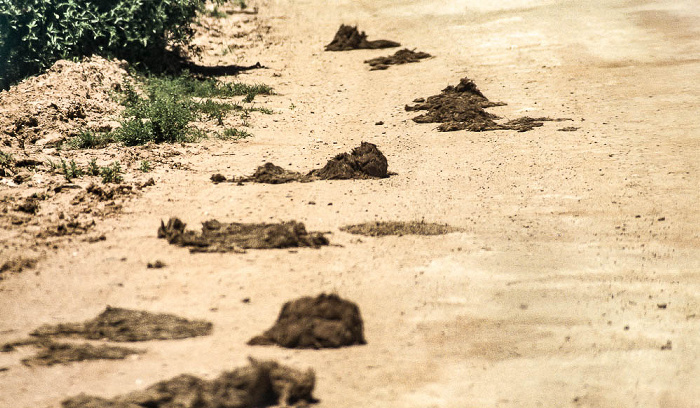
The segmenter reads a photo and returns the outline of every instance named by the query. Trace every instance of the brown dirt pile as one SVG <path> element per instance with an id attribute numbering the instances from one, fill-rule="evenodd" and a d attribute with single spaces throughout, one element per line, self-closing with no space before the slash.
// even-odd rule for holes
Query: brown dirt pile
<path id="1" fill-rule="evenodd" d="M 58 143 L 67 137 L 77 134 L 78 129 L 105 130 L 114 122 L 123 108 L 109 94 L 121 88 L 129 66 L 124 61 L 108 60 L 95 55 L 80 62 L 58 61 L 44 74 L 29 78 L 9 90 L 0 92 L 0 144 L 8 146 L 15 144 L 22 147 L 36 143 L 43 145 Z"/>
<path id="2" fill-rule="evenodd" d="M 105 345 L 94 346 L 89 344 L 81 344 L 50 342 L 37 343 L 41 350 L 34 356 L 22 360 L 23 364 L 29 366 L 51 366 L 57 364 L 67 364 L 73 362 L 78 362 L 87 360 L 110 359 L 108 360 L 124 359 L 130 355 L 143 353 L 143 351 L 128 348 Z"/>
<path id="3" fill-rule="evenodd" d="M 383 40 L 368 41 L 365 32 L 359 32 L 356 26 L 351 26 L 342 24 L 336 33 L 334 38 L 330 44 L 326 45 L 325 50 L 328 51 L 345 51 L 357 49 L 380 49 L 387 48 L 398 47 L 401 45 L 395 41 Z"/>
<path id="4" fill-rule="evenodd" d="M 367 60 L 364 62 L 370 65 L 370 70 L 384 70 L 388 69 L 390 65 L 396 65 L 419 62 L 420 60 L 432 57 L 430 54 L 423 52 L 418 52 L 407 49 L 403 49 L 390 56 L 382 57 Z"/>
<path id="5" fill-rule="evenodd" d="M 62 408 L 251 408 L 278 405 L 283 406 L 303 406 L 316 401 L 312 395 L 315 384 L 315 374 L 313 370 L 302 371 L 271 361 L 258 361 L 251 358 L 249 365 L 224 373 L 209 382 L 192 375 L 185 374 L 154 384 L 142 391 L 138 391 L 111 399 L 82 395 L 67 399 L 62 402 Z"/>
<path id="6" fill-rule="evenodd" d="M 457 86 L 449 86 L 444 89 L 441 94 L 428 97 L 427 100 L 420 98 L 416 100 L 417 104 L 412 106 L 408 105 L 404 106 L 406 111 L 428 111 L 412 119 L 417 123 L 440 123 L 437 130 L 444 131 L 466 130 L 476 132 L 492 130 L 515 130 L 522 132 L 531 130 L 535 127 L 542 126 L 544 121 L 558 121 L 570 119 L 553 119 L 545 117 L 535 118 L 525 117 L 509 121 L 502 124 L 496 123 L 499 117 L 485 111 L 486 108 L 506 105 L 502 102 L 491 102 L 484 96 L 473 81 L 466 77 L 461 79 Z"/>
<path id="7" fill-rule="evenodd" d="M 158 237 L 166 239 L 171 244 L 190 248 L 190 252 L 234 252 L 243 253 L 247 249 L 266 249 L 300 247 L 311 247 L 316 248 L 329 244 L 328 240 L 322 233 L 312 232 L 307 232 L 304 224 L 294 221 L 279 223 L 223 223 L 216 220 L 210 220 L 202 223 L 202 233 L 185 229 L 186 224 L 177 218 L 170 218 L 167 224 L 162 222 L 158 230 Z"/>
<path id="8" fill-rule="evenodd" d="M 259 167 L 252 176 L 231 179 L 231 181 L 239 183 L 251 182 L 273 184 L 278 184 L 290 182 L 309 182 L 317 180 L 336 180 L 359 179 L 387 178 L 390 174 L 388 170 L 388 161 L 381 151 L 373 143 L 363 142 L 349 153 L 342 153 L 329 160 L 323 168 L 312 170 L 306 174 L 286 170 L 269 162 Z M 211 176 L 213 180 L 225 181 L 225 177 L 218 175 Z"/>
<path id="9" fill-rule="evenodd" d="M 354 234 L 368 236 L 409 235 L 442 235 L 454 232 L 460 231 L 459 229 L 445 224 L 430 223 L 413 221 L 414 222 L 373 222 L 343 226 L 339 230 Z"/>
<path id="10" fill-rule="evenodd" d="M 288 348 L 337 348 L 345 346 L 366 344 L 363 331 L 363 321 L 360 314 L 359 308 L 355 303 L 345 300 L 334 294 L 322 294 L 317 297 L 304 297 L 285 303 L 274 326 L 266 331 L 262 335 L 252 338 L 247 344 L 252 345 L 271 345 L 276 344 Z"/>
<path id="11" fill-rule="evenodd" d="M 72 323 L 53 325 L 45 325 L 32 332 L 31 336 L 43 338 L 55 336 L 75 336 L 95 340 L 105 339 L 118 342 L 132 342 L 154 340 L 182 339 L 192 337 L 208 335 L 212 332 L 212 323 L 199 320 L 188 320 L 174 315 L 118 308 L 108 306 L 103 312 L 94 319 L 81 323 Z"/>

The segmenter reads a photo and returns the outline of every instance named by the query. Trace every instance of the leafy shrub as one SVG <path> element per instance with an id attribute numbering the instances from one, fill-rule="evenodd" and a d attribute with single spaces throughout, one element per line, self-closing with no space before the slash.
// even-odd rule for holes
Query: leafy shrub
<path id="1" fill-rule="evenodd" d="M 153 69 L 161 71 L 185 50 L 194 50 L 191 41 L 194 31 L 191 25 L 206 0 L 0 0 L 0 89 L 5 89 L 16 81 L 45 69 L 58 60 L 98 54 L 123 58 L 131 62 L 143 63 Z"/>

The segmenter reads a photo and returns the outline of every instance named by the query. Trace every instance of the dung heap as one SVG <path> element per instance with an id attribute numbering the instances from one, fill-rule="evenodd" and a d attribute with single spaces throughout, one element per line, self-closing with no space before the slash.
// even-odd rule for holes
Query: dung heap
<path id="1" fill-rule="evenodd" d="M 32 332 L 31 336 L 42 338 L 57 336 L 75 336 L 93 340 L 104 339 L 119 342 L 133 342 L 155 340 L 181 339 L 199 336 L 209 335 L 212 330 L 212 323 L 199 320 L 192 321 L 170 314 L 158 314 L 145 311 L 133 310 L 108 306 L 98 317 L 83 323 L 72 323 L 53 325 L 45 325 Z"/>
<path id="2" fill-rule="evenodd" d="M 533 118 L 529 117 L 523 117 L 500 124 L 495 121 L 501 118 L 484 110 L 488 107 L 504 106 L 506 103 L 489 101 L 481 92 L 473 81 L 466 77 L 461 79 L 457 86 L 447 86 L 440 94 L 428 97 L 427 100 L 420 98 L 416 100 L 417 104 L 412 106 L 408 105 L 404 106 L 406 111 L 428 111 L 413 118 L 416 123 L 440 123 L 437 130 L 442 131 L 467 130 L 476 132 L 494 130 L 516 130 L 520 132 L 524 132 L 543 125 L 543 121 L 561 121 L 570 119 L 554 119 L 546 117 Z"/>
<path id="3" fill-rule="evenodd" d="M 185 374 L 152 385 L 144 390 L 109 399 L 82 394 L 62 401 L 62 408 L 253 408 L 277 405 L 282 406 L 305 406 L 316 400 L 311 396 L 315 385 L 315 374 L 313 370 L 302 371 L 271 361 L 259 361 L 249 358 L 251 364 L 222 374 L 210 381 L 191 375 Z"/>
<path id="4" fill-rule="evenodd" d="M 143 353 L 143 351 L 129 348 L 106 345 L 100 345 L 96 346 L 89 344 L 59 343 L 60 342 L 47 341 L 49 342 L 38 342 L 34 345 L 40 348 L 36 355 L 22 360 L 23 364 L 29 366 L 50 366 L 58 364 L 65 364 L 90 360 L 117 360 L 124 359 L 130 355 Z"/>
<path id="5" fill-rule="evenodd" d="M 356 26 L 341 25 L 336 33 L 334 38 L 330 44 L 326 45 L 325 50 L 328 51 L 345 51 L 359 49 L 380 49 L 387 48 L 398 47 L 401 45 L 395 41 L 383 40 L 368 41 L 365 32 L 359 32 Z"/>
<path id="6" fill-rule="evenodd" d="M 322 294 L 316 297 L 304 297 L 285 303 L 274 326 L 269 329 L 262 334 L 249 340 L 248 345 L 271 345 L 275 344 L 288 348 L 337 348 L 346 346 L 366 344 L 363 331 L 363 323 L 358 306 L 354 303 L 343 299 L 334 294 Z"/>
<path id="7" fill-rule="evenodd" d="M 233 252 L 244 253 L 246 249 L 266 249 L 300 247 L 311 247 L 316 248 L 329 244 L 328 240 L 322 233 L 314 232 L 307 232 L 304 223 L 293 221 L 278 223 L 223 223 L 216 220 L 210 220 L 203 223 L 201 233 L 185 229 L 186 224 L 177 218 L 170 218 L 167 224 L 162 222 L 158 230 L 158 237 L 165 239 L 171 244 L 190 248 L 190 252 Z"/>
<path id="8" fill-rule="evenodd" d="M 402 222 L 397 221 L 379 222 L 378 221 L 344 226 L 339 229 L 352 234 L 371 236 L 384 236 L 395 235 L 399 236 L 408 235 L 442 235 L 454 232 L 460 231 L 459 229 L 445 224 L 427 223 L 422 221 Z"/>
<path id="9" fill-rule="evenodd" d="M 370 70 L 386 70 L 392 65 L 398 65 L 402 64 L 420 62 L 420 60 L 432 57 L 430 54 L 423 52 L 418 52 L 407 49 L 402 49 L 392 55 L 384 57 L 379 57 L 367 60 L 364 62 L 370 65 Z"/>
<path id="10" fill-rule="evenodd" d="M 349 153 L 341 153 L 329 160 L 323 168 L 312 170 L 305 174 L 299 172 L 289 171 L 272 163 L 267 163 L 257 168 L 253 175 L 247 177 L 235 178 L 230 181 L 242 184 L 248 182 L 275 184 L 279 184 L 291 182 L 310 182 L 318 180 L 376 179 L 389 177 L 388 162 L 386 158 L 376 145 L 363 141 L 360 146 L 356 147 Z M 227 181 L 223 175 L 216 174 L 211 177 L 214 182 Z"/>

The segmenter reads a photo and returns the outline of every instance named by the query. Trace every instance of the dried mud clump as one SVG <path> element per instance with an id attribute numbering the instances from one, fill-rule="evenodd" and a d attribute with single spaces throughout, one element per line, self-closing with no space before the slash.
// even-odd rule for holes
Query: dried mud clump
<path id="1" fill-rule="evenodd" d="M 428 111 L 413 118 L 416 123 L 440 123 L 437 130 L 444 131 L 467 130 L 476 132 L 494 130 L 516 130 L 520 132 L 529 131 L 536 127 L 542 126 L 544 121 L 560 121 L 569 119 L 553 119 L 545 117 L 535 118 L 525 117 L 509 121 L 502 124 L 496 122 L 500 117 L 485 111 L 486 108 L 505 105 L 505 103 L 489 101 L 477 87 L 473 81 L 466 77 L 461 79 L 457 86 L 448 86 L 438 95 L 431 96 L 412 106 L 406 104 L 405 111 Z"/>
<path id="2" fill-rule="evenodd" d="M 329 244 L 328 240 L 322 233 L 312 232 L 307 232 L 304 224 L 293 221 L 278 223 L 223 223 L 216 220 L 210 220 L 203 223 L 201 233 L 185 229 L 186 224 L 177 218 L 170 218 L 167 224 L 162 222 L 158 230 L 158 237 L 165 239 L 171 244 L 190 248 L 190 252 L 243 252 L 247 249 L 266 249 L 300 247 L 311 247 L 316 248 Z"/>
<path id="3" fill-rule="evenodd" d="M 271 361 L 260 361 L 250 358 L 250 365 L 224 373 L 209 382 L 192 375 L 185 374 L 154 384 L 142 391 L 138 391 L 111 399 L 107 399 L 83 394 L 63 401 L 62 408 L 253 408 L 269 406 L 305 406 L 316 401 L 312 395 L 315 384 L 315 372 L 311 369 L 302 371 Z"/>
<path id="4" fill-rule="evenodd" d="M 108 306 L 101 314 L 94 319 L 81 323 L 73 323 L 42 326 L 30 334 L 35 337 L 68 336 L 75 336 L 94 340 L 105 339 L 118 342 L 132 342 L 154 340 L 182 339 L 192 337 L 208 335 L 212 332 L 212 323 L 199 320 L 189 320 L 170 314 L 159 314 L 143 311 L 118 308 Z"/>
<path id="5" fill-rule="evenodd" d="M 364 62 L 370 65 L 370 70 L 384 70 L 388 69 L 390 65 L 397 65 L 418 62 L 423 59 L 430 58 L 430 54 L 423 52 L 418 52 L 407 49 L 403 49 L 390 56 L 382 57 L 367 60 Z"/>
<path id="6" fill-rule="evenodd" d="M 23 364 L 29 366 L 50 366 L 58 364 L 67 364 L 73 362 L 78 362 L 88 360 L 106 359 L 110 360 L 123 359 L 130 355 L 143 353 L 143 351 L 128 348 L 105 345 L 94 346 L 89 344 L 80 344 L 48 342 L 44 343 L 37 343 L 41 350 L 34 356 L 22 360 Z"/>
<path id="7" fill-rule="evenodd" d="M 345 51 L 359 49 L 380 49 L 387 48 L 398 47 L 401 45 L 395 41 L 383 40 L 368 41 L 365 32 L 359 32 L 356 26 L 341 25 L 336 33 L 334 38 L 330 44 L 326 45 L 325 50 L 328 51 Z"/>
<path id="8" fill-rule="evenodd" d="M 389 177 L 388 162 L 386 158 L 376 145 L 363 141 L 360 146 L 356 147 L 349 153 L 342 153 L 329 160 L 323 168 L 312 170 L 306 174 L 286 170 L 269 162 L 259 167 L 252 176 L 231 180 L 238 183 L 251 182 L 273 184 L 280 184 L 290 182 L 309 182 L 319 180 L 333 180 L 364 179 L 385 178 Z"/>
<path id="9" fill-rule="evenodd" d="M 413 221 L 414 222 L 372 222 L 353 225 L 348 225 L 340 228 L 340 230 L 353 234 L 369 236 L 384 236 L 395 235 L 399 236 L 408 235 L 442 235 L 459 231 L 459 229 L 445 224 L 430 223 Z"/>
<path id="10" fill-rule="evenodd" d="M 359 308 L 355 303 L 345 300 L 334 294 L 322 294 L 317 297 L 304 297 L 285 303 L 274 326 L 262 334 L 251 339 L 247 344 L 252 345 L 271 345 L 275 344 L 288 348 L 337 348 L 347 346 L 366 344 L 363 331 L 363 321 L 360 314 Z"/>

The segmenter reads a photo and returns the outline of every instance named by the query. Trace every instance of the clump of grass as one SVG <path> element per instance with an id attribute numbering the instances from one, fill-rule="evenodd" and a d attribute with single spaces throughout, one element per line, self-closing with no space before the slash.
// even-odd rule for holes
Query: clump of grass
<path id="1" fill-rule="evenodd" d="M 223 133 L 218 133 L 217 138 L 224 140 L 238 140 L 248 138 L 253 136 L 252 134 L 244 130 L 240 130 L 235 128 L 226 128 Z"/>
<path id="2" fill-rule="evenodd" d="M 237 104 L 233 103 L 218 102 L 208 99 L 203 102 L 196 103 L 196 107 L 197 111 L 205 115 L 211 119 L 217 119 L 218 125 L 223 125 L 223 119 L 229 112 L 234 111 L 241 111 L 245 108 Z"/>
<path id="3" fill-rule="evenodd" d="M 121 175 L 123 173 L 120 165 L 119 161 L 114 161 L 110 166 L 101 167 L 100 172 L 101 177 L 102 175 L 102 184 L 113 183 L 120 183 L 124 180 Z"/>
<path id="4" fill-rule="evenodd" d="M 219 8 L 215 6 L 212 10 L 206 10 L 205 14 L 209 17 L 216 18 L 224 18 L 228 15 L 227 14 L 219 10 Z"/>
<path id="5" fill-rule="evenodd" d="M 151 77 L 146 80 L 147 87 L 158 92 L 172 94 L 179 94 L 185 96 L 201 98 L 226 98 L 245 95 L 254 97 L 259 94 L 268 95 L 273 94 L 273 88 L 265 84 L 253 84 L 253 85 L 237 82 L 229 83 L 210 78 L 202 79 L 198 79 L 186 73 L 179 76 L 159 76 Z"/>
<path id="6" fill-rule="evenodd" d="M 114 133 L 98 133 L 84 129 L 79 131 L 78 135 L 74 137 L 68 142 L 69 146 L 75 149 L 89 149 L 102 148 L 115 141 Z"/>

